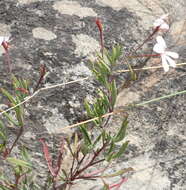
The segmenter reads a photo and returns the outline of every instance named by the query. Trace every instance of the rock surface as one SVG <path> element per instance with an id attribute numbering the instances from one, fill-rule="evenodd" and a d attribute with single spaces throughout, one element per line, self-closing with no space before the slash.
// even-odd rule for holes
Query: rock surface
<path id="1" fill-rule="evenodd" d="M 186 62 L 186 0 L 180 0 L 129 0 L 79 0 L 75 1 L 59 0 L 5 0 L 0 2 L 0 35 L 10 35 L 12 39 L 11 44 L 10 55 L 14 73 L 18 76 L 29 78 L 32 85 L 35 85 L 39 76 L 38 71 L 40 64 L 45 64 L 48 70 L 45 85 L 57 84 L 85 77 L 92 77 L 87 65 L 87 61 L 99 47 L 99 35 L 95 23 L 95 17 L 100 17 L 104 24 L 105 44 L 108 48 L 117 43 L 123 45 L 126 52 L 135 47 L 147 36 L 152 27 L 152 21 L 165 13 L 169 13 L 171 26 L 170 31 L 165 36 L 169 48 L 180 54 L 179 63 Z M 127 138 L 131 143 L 125 156 L 119 160 L 110 172 L 122 167 L 133 167 L 135 171 L 123 185 L 121 189 L 132 190 L 186 190 L 186 106 L 186 94 L 174 97 L 137 108 L 129 112 L 130 120 Z M 24 137 L 30 147 L 38 152 L 37 157 L 41 158 L 39 144 L 36 140 L 40 137 L 52 138 L 59 130 L 68 125 L 83 120 L 83 99 L 95 93 L 96 85 L 91 79 L 46 91 L 40 94 L 28 106 L 28 127 Z M 140 102 L 171 93 L 177 91 L 185 90 L 186 86 L 185 67 L 178 67 L 165 74 L 161 68 L 142 72 L 137 82 L 129 89 L 121 91 L 117 101 L 118 106 L 122 106 L 128 103 Z M 10 82 L 4 64 L 3 50 L 0 50 L 0 86 L 10 87 Z M 101 181 L 86 182 L 76 185 L 71 189 L 100 189 Z M 151 59 L 145 64 L 149 66 L 161 65 L 160 59 Z M 127 67 L 120 63 L 119 68 L 123 69 Z M 149 53 L 148 49 L 144 48 L 142 53 Z M 152 50 L 152 42 L 147 45 Z M 30 135 L 34 133 L 32 141 Z M 136 61 L 133 65 L 139 65 Z"/>

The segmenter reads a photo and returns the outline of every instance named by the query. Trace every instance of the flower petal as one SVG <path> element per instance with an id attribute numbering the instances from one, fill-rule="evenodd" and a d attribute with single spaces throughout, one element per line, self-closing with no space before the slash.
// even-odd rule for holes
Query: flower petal
<path id="1" fill-rule="evenodd" d="M 178 59 L 179 58 L 179 54 L 175 52 L 167 51 L 165 51 L 165 54 L 175 59 Z"/>
<path id="2" fill-rule="evenodd" d="M 4 37 L 5 36 L 0 36 L 0 45 L 1 45 L 3 41 L 9 41 L 9 38 L 11 38 L 6 36 Z"/>
<path id="3" fill-rule="evenodd" d="M 4 37 L 0 37 L 0 46 L 4 40 Z"/>
<path id="4" fill-rule="evenodd" d="M 166 72 L 169 70 L 169 66 L 167 62 L 166 56 L 164 55 L 161 56 L 162 60 L 162 65 L 164 69 L 165 73 Z"/>
<path id="5" fill-rule="evenodd" d="M 157 36 L 156 39 L 157 43 L 161 45 L 165 50 L 167 46 L 166 45 L 165 41 L 162 36 Z"/>
<path id="6" fill-rule="evenodd" d="M 169 30 L 169 25 L 168 24 L 164 22 L 165 23 L 161 24 L 160 29 L 165 30 Z"/>
<path id="7" fill-rule="evenodd" d="M 168 56 L 165 55 L 165 57 L 169 65 L 173 67 L 176 67 L 176 64 L 174 60 Z"/>
<path id="8" fill-rule="evenodd" d="M 161 26 L 164 22 L 161 18 L 157 19 L 156 19 L 153 24 L 155 28 L 156 27 Z"/>
<path id="9" fill-rule="evenodd" d="M 161 47 L 163 46 L 158 43 L 156 43 L 153 48 L 153 52 L 154 51 L 161 54 L 165 52 L 165 48 L 163 47 Z"/>

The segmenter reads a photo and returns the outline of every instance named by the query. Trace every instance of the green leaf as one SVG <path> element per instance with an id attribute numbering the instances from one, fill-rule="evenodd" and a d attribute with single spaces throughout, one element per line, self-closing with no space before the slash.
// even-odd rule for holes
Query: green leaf
<path id="1" fill-rule="evenodd" d="M 104 75 L 101 75 L 101 73 L 95 69 L 92 70 L 92 71 L 96 78 L 102 85 L 106 86 L 107 84 L 107 80 L 106 80 Z"/>
<path id="2" fill-rule="evenodd" d="M 129 63 L 127 63 L 129 70 L 130 70 L 131 80 L 135 81 L 137 79 L 137 75 L 136 74 Z"/>
<path id="3" fill-rule="evenodd" d="M 23 157 L 24 161 L 26 161 L 30 162 L 30 160 L 31 162 L 30 157 L 26 148 L 24 146 L 21 151 L 22 159 Z"/>
<path id="4" fill-rule="evenodd" d="M 16 101 L 12 95 L 6 90 L 2 88 L 1 87 L 1 91 L 3 95 L 7 97 L 12 104 L 16 105 Z"/>
<path id="5" fill-rule="evenodd" d="M 86 99 L 84 102 L 84 105 L 88 116 L 90 117 L 94 117 L 94 114 L 91 109 L 90 105 Z"/>
<path id="6" fill-rule="evenodd" d="M 7 140 L 7 138 L 5 134 L 1 131 L 0 132 L 0 137 L 5 143 Z"/>
<path id="7" fill-rule="evenodd" d="M 112 103 L 112 108 L 115 104 L 117 96 L 117 91 L 116 82 L 114 79 L 111 84 L 111 89 Z"/>
<path id="8" fill-rule="evenodd" d="M 126 131 L 128 123 L 127 116 L 124 121 L 123 120 L 122 125 L 116 136 L 113 138 L 114 142 L 118 142 L 124 139 L 125 135 L 126 135 Z"/>
<path id="9" fill-rule="evenodd" d="M 3 113 L 5 116 L 13 125 L 18 126 L 19 126 L 19 123 L 14 120 L 11 115 L 6 112 Z"/>
<path id="10" fill-rule="evenodd" d="M 103 102 L 106 110 L 109 106 L 110 104 L 110 103 L 107 95 L 104 94 L 103 97 Z"/>
<path id="11" fill-rule="evenodd" d="M 5 128 L 3 123 L 0 119 L 0 137 L 5 143 L 7 140 L 7 138 Z M 1 144 L 1 146 L 2 146 L 2 145 Z M 1 148 L 0 147 L 0 149 L 1 149 Z"/>
<path id="12" fill-rule="evenodd" d="M 63 169 L 61 169 L 62 172 L 66 179 L 68 179 L 68 175 L 66 171 Z"/>
<path id="13" fill-rule="evenodd" d="M 93 144 L 94 147 L 100 140 L 102 136 L 102 134 L 100 134 L 96 139 Z"/>
<path id="14" fill-rule="evenodd" d="M 0 144 L 0 152 L 4 151 L 5 147 L 6 149 L 5 145 L 6 144 Z"/>
<path id="15" fill-rule="evenodd" d="M 89 135 L 85 126 L 83 124 L 80 128 L 81 131 L 83 135 L 84 140 L 86 145 L 91 145 L 92 144 L 91 139 Z"/>
<path id="16" fill-rule="evenodd" d="M 128 145 L 129 141 L 127 141 L 124 143 L 123 144 L 120 148 L 118 152 L 112 156 L 112 159 L 115 159 L 120 157 L 125 151 Z"/>
<path id="17" fill-rule="evenodd" d="M 108 74 L 106 75 L 110 74 L 111 69 L 109 67 L 104 61 L 100 60 L 100 62 L 98 63 L 100 67 L 100 71 L 103 75 Z"/>
<path id="18" fill-rule="evenodd" d="M 32 169 L 32 165 L 28 162 L 18 159 L 11 157 L 9 157 L 8 156 L 7 161 L 16 166 L 19 166 L 27 168 Z"/>
<path id="19" fill-rule="evenodd" d="M 23 127 L 24 124 L 23 119 L 23 110 L 21 106 L 17 106 L 15 109 L 16 113 L 16 117 L 18 121 L 20 126 Z M 17 103 L 18 104 L 21 102 L 18 97 L 16 97 Z"/>
<path id="20" fill-rule="evenodd" d="M 12 77 L 14 88 L 15 89 L 19 87 L 20 87 L 20 83 L 18 79 L 14 76 L 12 76 Z"/>
<path id="21" fill-rule="evenodd" d="M 112 152 L 113 152 L 114 148 L 115 148 L 115 144 L 113 140 L 112 140 L 110 144 L 110 147 L 107 153 L 105 154 L 108 155 Z"/>
<path id="22" fill-rule="evenodd" d="M 5 129 L 5 127 L 2 121 L 0 119 L 0 129 L 3 130 Z"/>
<path id="23" fill-rule="evenodd" d="M 90 152 L 89 146 L 85 144 L 81 144 L 81 151 L 83 154 L 84 155 L 88 154 L 89 150 Z"/>
<path id="24" fill-rule="evenodd" d="M 114 153 L 112 153 L 105 158 L 107 162 L 110 162 L 112 159 Z"/>
<path id="25" fill-rule="evenodd" d="M 129 168 L 125 168 L 116 172 L 112 174 L 104 175 L 100 177 L 106 178 L 119 176 L 125 174 L 123 173 L 127 173 L 131 171 L 134 171 L 134 169 L 130 167 Z"/>

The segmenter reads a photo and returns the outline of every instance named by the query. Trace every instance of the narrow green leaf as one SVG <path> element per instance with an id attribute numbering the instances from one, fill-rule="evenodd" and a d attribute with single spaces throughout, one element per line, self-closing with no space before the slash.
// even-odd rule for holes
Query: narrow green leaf
<path id="1" fill-rule="evenodd" d="M 130 70 L 131 80 L 135 81 L 137 79 L 137 75 L 136 74 L 129 63 L 127 63 L 129 70 Z"/>
<path id="2" fill-rule="evenodd" d="M 18 88 L 20 85 L 20 83 L 18 79 L 14 76 L 12 76 L 13 81 L 14 89 Z"/>
<path id="3" fill-rule="evenodd" d="M 119 45 L 117 45 L 116 48 L 116 59 L 118 59 L 122 54 L 122 47 Z"/>
<path id="4" fill-rule="evenodd" d="M 21 166 L 26 168 L 30 168 L 31 170 L 32 166 L 30 163 L 29 163 L 25 161 L 11 157 L 9 157 L 8 156 L 7 161 L 16 166 Z"/>
<path id="5" fill-rule="evenodd" d="M 24 146 L 21 151 L 22 158 L 26 161 L 30 162 L 30 157 L 26 148 Z"/>
<path id="6" fill-rule="evenodd" d="M 107 162 L 110 162 L 112 159 L 114 153 L 112 153 L 105 158 Z"/>
<path id="7" fill-rule="evenodd" d="M 125 135 L 126 135 L 126 131 L 128 123 L 127 116 L 124 121 L 123 120 L 122 125 L 116 136 L 113 138 L 114 142 L 118 142 L 124 139 Z"/>
<path id="8" fill-rule="evenodd" d="M 114 177 L 122 175 L 131 171 L 134 171 L 134 169 L 130 167 L 128 168 L 126 168 L 118 171 L 112 174 L 110 174 L 102 176 L 101 177 L 105 178 Z"/>
<path id="9" fill-rule="evenodd" d="M 100 140 L 102 136 L 102 134 L 100 134 L 96 139 L 93 144 L 94 147 Z"/>
<path id="10" fill-rule="evenodd" d="M 0 137 L 5 143 L 7 140 L 7 138 L 5 134 L 1 131 L 0 132 Z"/>
<path id="11" fill-rule="evenodd" d="M 127 141 L 124 143 L 123 144 L 120 148 L 118 152 L 112 156 L 112 159 L 115 159 L 120 157 L 125 151 L 128 145 L 129 141 Z"/>
<path id="12" fill-rule="evenodd" d="M 67 172 L 63 169 L 61 169 L 62 172 L 66 179 L 67 177 L 68 179 L 68 175 Z"/>
<path id="13" fill-rule="evenodd" d="M 2 94 L 8 98 L 10 102 L 14 104 L 15 105 L 16 105 L 16 101 L 12 95 L 6 90 L 2 88 L 1 89 Z"/>
<path id="14" fill-rule="evenodd" d="M 0 129 L 4 130 L 5 128 L 5 127 L 2 121 L 0 119 Z"/>
<path id="15" fill-rule="evenodd" d="M 88 145 L 92 144 L 91 139 L 87 131 L 87 130 L 83 124 L 80 128 L 81 131 L 83 135 L 84 139 L 86 145 Z"/>
<path id="16" fill-rule="evenodd" d="M 3 113 L 5 116 L 13 125 L 18 126 L 20 124 L 18 122 L 14 120 L 10 114 L 6 112 Z"/>
<path id="17" fill-rule="evenodd" d="M 86 99 L 84 102 L 84 105 L 88 116 L 90 117 L 94 117 L 94 113 L 93 113 L 91 108 L 90 105 Z"/>
<path id="18" fill-rule="evenodd" d="M 117 91 L 116 82 L 114 79 L 111 84 L 111 88 L 112 102 L 112 106 L 114 106 L 116 101 L 117 95 Z"/>
<path id="19" fill-rule="evenodd" d="M 81 145 L 81 151 L 83 154 L 84 155 L 88 154 L 89 150 L 89 149 L 88 145 L 82 144 Z"/>
<path id="20" fill-rule="evenodd" d="M 110 103 L 107 95 L 104 94 L 102 101 L 103 101 L 104 107 L 107 112 L 110 105 Z"/>
<path id="21" fill-rule="evenodd" d="M 108 152 L 105 154 L 108 155 L 112 152 L 113 152 L 114 148 L 115 148 L 115 144 L 113 140 L 112 140 L 110 144 L 110 146 Z"/>
<path id="22" fill-rule="evenodd" d="M 75 133 L 74 144 L 74 150 L 75 148 L 74 152 L 77 152 L 79 141 L 78 135 L 79 134 Z"/>
<path id="23" fill-rule="evenodd" d="M 23 127 L 24 126 L 23 117 L 23 110 L 21 106 L 17 106 L 15 109 L 16 113 L 16 117 L 18 121 L 20 126 Z M 17 103 L 18 104 L 21 102 L 18 97 L 16 97 Z"/>
<path id="24" fill-rule="evenodd" d="M 117 48 L 116 47 L 112 47 L 112 59 L 114 64 L 117 58 Z"/>
<path id="25" fill-rule="evenodd" d="M 100 64 L 100 72 L 103 74 L 110 74 L 110 70 L 111 71 L 109 67 L 105 62 L 100 60 L 101 61 L 97 64 Z"/>

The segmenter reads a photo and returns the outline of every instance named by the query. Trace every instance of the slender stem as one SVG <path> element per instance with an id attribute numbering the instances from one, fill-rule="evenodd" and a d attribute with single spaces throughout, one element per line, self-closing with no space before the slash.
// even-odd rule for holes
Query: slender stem
<path id="1" fill-rule="evenodd" d="M 72 173 L 71 176 L 71 180 L 73 176 L 76 172 L 77 172 L 80 167 L 86 156 L 87 155 L 83 155 L 82 159 L 79 161 L 76 167 Z"/>
<path id="2" fill-rule="evenodd" d="M 39 87 L 43 80 L 46 73 L 45 65 L 41 65 L 40 68 L 40 77 L 37 83 L 35 89 L 34 87 L 34 92 L 36 92 L 39 88 Z"/>
<path id="3" fill-rule="evenodd" d="M 88 164 L 74 174 L 74 175 L 71 179 L 71 181 L 75 180 L 78 175 L 91 166 L 93 166 L 91 165 L 95 163 L 94 162 L 95 158 L 99 155 L 102 150 L 106 147 L 107 143 L 104 143 L 102 147 L 96 152 L 95 151 L 94 155 Z"/>
<path id="4" fill-rule="evenodd" d="M 104 51 L 103 53 L 104 49 L 103 36 L 103 31 L 101 29 L 100 34 L 100 38 L 101 48 L 101 52 L 103 58 Z"/>
<path id="5" fill-rule="evenodd" d="M 132 58 L 145 57 L 156 57 L 161 55 L 159 54 L 142 54 L 144 55 L 139 55 L 129 56 L 125 56 L 128 58 Z"/>
<path id="6" fill-rule="evenodd" d="M 91 164 L 91 166 L 92 166 L 101 162 L 105 161 L 105 159 L 101 159 L 101 160 L 96 161 Z"/>
<path id="7" fill-rule="evenodd" d="M 23 126 L 21 126 L 18 134 L 14 142 L 9 150 L 7 155 L 5 156 L 8 156 L 9 155 L 16 144 L 21 136 L 23 132 Z"/>
<path id="8" fill-rule="evenodd" d="M 143 47 L 144 44 L 152 38 L 152 36 L 156 34 L 157 31 L 158 33 L 159 27 L 160 26 L 156 27 L 153 31 L 142 43 L 143 44 L 141 44 L 135 49 L 134 50 L 132 53 L 132 54 L 135 53 L 136 53 L 136 51 L 140 49 L 142 47 Z"/>
<path id="9" fill-rule="evenodd" d="M 186 92 L 186 90 L 178 92 L 177 92 L 167 95 L 156 98 L 146 101 L 145 101 L 141 103 L 135 104 L 133 105 L 134 107 L 143 106 L 147 104 L 155 102 L 168 98 L 178 95 L 185 94 Z"/>
<path id="10" fill-rule="evenodd" d="M 75 161 L 75 156 L 73 156 L 72 167 L 71 165 L 70 174 L 70 178 L 72 178 L 73 174 L 74 165 Z"/>

